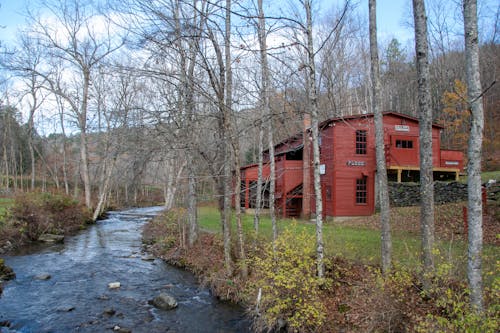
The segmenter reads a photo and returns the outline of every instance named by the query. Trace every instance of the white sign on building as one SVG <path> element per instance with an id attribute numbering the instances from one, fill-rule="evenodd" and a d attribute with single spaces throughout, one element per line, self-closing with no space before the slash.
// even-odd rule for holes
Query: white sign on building
<path id="1" fill-rule="evenodd" d="M 410 131 L 410 127 L 407 125 L 395 125 L 395 130 L 397 131 L 404 132 L 408 132 Z"/>

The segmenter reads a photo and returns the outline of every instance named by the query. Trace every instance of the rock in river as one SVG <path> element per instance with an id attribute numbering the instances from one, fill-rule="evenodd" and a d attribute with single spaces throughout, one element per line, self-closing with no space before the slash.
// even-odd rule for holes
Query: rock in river
<path id="1" fill-rule="evenodd" d="M 48 280 L 52 277 L 51 276 L 50 274 L 41 274 L 34 276 L 34 279 L 37 280 Z"/>
<path id="2" fill-rule="evenodd" d="M 116 311 L 112 308 L 105 308 L 103 312 L 104 315 L 107 316 L 111 316 L 115 315 Z"/>
<path id="3" fill-rule="evenodd" d="M 121 286 L 120 282 L 110 282 L 112 283 L 108 283 L 108 288 L 111 289 L 116 289 L 121 287 Z"/>
<path id="4" fill-rule="evenodd" d="M 156 307 L 160 309 L 166 310 L 170 310 L 176 308 L 177 306 L 177 301 L 170 295 L 165 293 L 161 293 L 151 301 L 149 303 Z"/>
<path id="5" fill-rule="evenodd" d="M 64 242 L 64 235 L 46 234 L 42 234 L 38 239 L 38 241 L 48 243 L 60 243 Z"/>
<path id="6" fill-rule="evenodd" d="M 141 257 L 141 260 L 146 261 L 154 261 L 155 259 L 155 257 L 151 255 L 145 255 Z"/>
<path id="7" fill-rule="evenodd" d="M 70 312 L 74 310 L 75 308 L 74 306 L 66 305 L 67 306 L 62 306 L 57 308 L 56 311 L 61 312 Z"/>

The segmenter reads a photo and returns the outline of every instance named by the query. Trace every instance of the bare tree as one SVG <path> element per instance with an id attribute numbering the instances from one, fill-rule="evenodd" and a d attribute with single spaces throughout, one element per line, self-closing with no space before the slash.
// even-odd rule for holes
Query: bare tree
<path id="1" fill-rule="evenodd" d="M 376 0 L 369 0 L 369 27 L 370 43 L 371 65 L 372 95 L 372 108 L 374 116 L 375 126 L 377 177 L 378 183 L 377 190 L 379 199 L 380 211 L 381 237 L 382 271 L 386 275 L 391 267 L 392 245 L 390 229 L 390 213 L 389 196 L 387 182 L 387 175 L 385 153 L 383 119 L 382 111 L 380 108 L 380 83 L 379 64 L 377 34 L 376 11 Z"/>
<path id="2" fill-rule="evenodd" d="M 474 311 L 479 312 L 483 312 L 482 279 L 482 271 L 481 267 L 482 261 L 482 239 L 483 235 L 482 226 L 482 210 L 481 167 L 482 147 L 484 123 L 484 119 L 482 99 L 482 91 L 480 79 L 479 54 L 479 47 L 477 21 L 477 0 L 463 0 L 463 7 L 465 42 L 467 88 L 468 102 L 471 109 L 471 120 L 470 133 L 468 145 L 468 165 L 467 169 L 468 179 L 468 224 L 469 228 L 468 241 L 468 259 L 467 272 L 469 284 L 471 292 L 471 306 Z"/>
<path id="3" fill-rule="evenodd" d="M 87 137 L 88 125 L 88 108 L 92 75 L 105 58 L 120 47 L 122 43 L 111 36 L 110 25 L 102 15 L 97 15 L 89 4 L 80 0 L 72 0 L 68 1 L 43 1 L 43 9 L 52 15 L 53 21 L 47 22 L 30 12 L 30 17 L 34 36 L 39 39 L 41 43 L 46 49 L 50 58 L 58 59 L 66 64 L 69 69 L 68 75 L 73 76 L 76 80 L 72 82 L 67 81 L 63 82 L 59 81 L 60 85 L 56 85 L 56 81 L 52 72 L 39 73 L 49 82 L 49 88 L 51 92 L 58 95 L 67 101 L 76 116 L 80 133 L 80 146 L 81 168 L 85 194 L 85 203 L 87 207 L 91 207 L 91 182 L 89 170 L 88 141 Z M 104 32 L 95 30 L 96 20 L 101 20 L 105 28 Z"/>
<path id="4" fill-rule="evenodd" d="M 415 46 L 417 67 L 418 81 L 419 121 L 420 176 L 420 192 L 421 196 L 420 211 L 421 234 L 422 242 L 423 275 L 424 289 L 429 291 L 430 287 L 430 276 L 434 270 L 434 260 L 433 256 L 434 240 L 434 199 L 432 153 L 432 110 L 430 90 L 430 80 L 428 56 L 427 27 L 427 19 L 425 9 L 424 0 L 413 0 L 413 6 L 415 37 Z"/>

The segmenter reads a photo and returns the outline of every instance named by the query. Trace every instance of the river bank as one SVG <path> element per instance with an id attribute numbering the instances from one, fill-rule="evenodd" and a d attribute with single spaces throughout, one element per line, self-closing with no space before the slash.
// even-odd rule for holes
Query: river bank
<path id="1" fill-rule="evenodd" d="M 215 296 L 244 305 L 254 320 L 254 327 L 263 330 L 283 328 L 291 332 L 313 331 L 318 332 L 415 331 L 419 332 L 440 331 L 445 332 L 468 331 L 494 332 L 500 323 L 498 299 L 500 285 L 489 279 L 485 291 L 485 315 L 477 315 L 468 308 L 467 284 L 465 280 L 457 277 L 453 261 L 444 254 L 439 256 L 433 283 L 433 289 L 427 293 L 423 291 L 418 267 L 408 267 L 396 263 L 391 273 L 387 277 L 383 277 L 378 266 L 339 256 L 327 256 L 325 279 L 319 283 L 315 276 L 314 237 L 303 233 L 307 225 L 289 223 L 277 241 L 277 247 L 275 255 L 268 239 L 264 238 L 256 240 L 247 234 L 246 244 L 247 262 L 251 273 L 245 279 L 240 276 L 238 258 L 235 258 L 235 274 L 228 275 L 224 267 L 223 244 L 221 236 L 216 232 L 201 232 L 198 241 L 188 249 L 185 245 L 185 211 L 175 209 L 147 223 L 143 232 L 143 241 L 147 250 L 171 264 L 185 268 L 195 273 L 201 283 L 209 287 Z M 495 272 L 484 271 L 485 277 L 491 276 Z M 262 230 L 270 227 L 263 223 Z"/>

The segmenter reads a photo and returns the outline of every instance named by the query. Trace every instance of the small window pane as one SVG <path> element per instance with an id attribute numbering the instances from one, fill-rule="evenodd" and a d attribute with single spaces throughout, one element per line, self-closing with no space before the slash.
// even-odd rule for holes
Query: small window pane
<path id="1" fill-rule="evenodd" d="M 413 141 L 411 140 L 396 140 L 396 148 L 409 149 L 413 149 Z"/>
<path id="2" fill-rule="evenodd" d="M 356 133 L 356 154 L 367 154 L 367 131 L 365 130 L 357 130 Z"/>
<path id="3" fill-rule="evenodd" d="M 367 177 L 362 177 L 364 178 L 356 179 L 356 204 L 366 204 L 367 202 Z"/>

